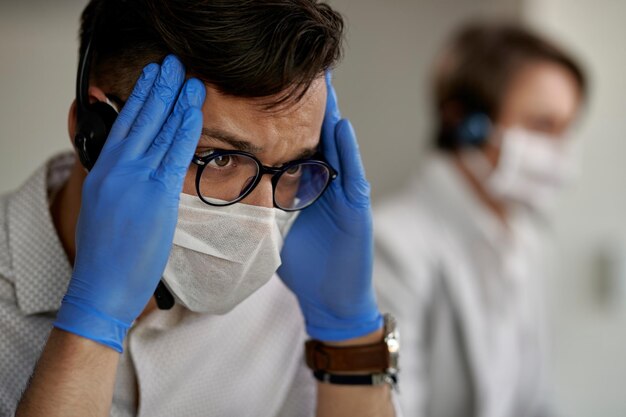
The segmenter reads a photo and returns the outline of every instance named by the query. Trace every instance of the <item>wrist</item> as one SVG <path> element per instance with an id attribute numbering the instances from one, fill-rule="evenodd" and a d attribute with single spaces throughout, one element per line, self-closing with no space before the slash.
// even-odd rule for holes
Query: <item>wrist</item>
<path id="1" fill-rule="evenodd" d="M 341 319 L 322 311 L 317 310 L 314 313 L 310 310 L 303 310 L 305 318 L 305 322 L 307 334 L 313 339 L 329 343 L 340 343 L 344 342 L 353 343 L 361 338 L 366 338 L 383 327 L 383 318 L 379 311 L 376 309 L 369 313 L 356 318 L 346 319 Z"/>
<path id="2" fill-rule="evenodd" d="M 310 340 L 305 344 L 306 362 L 318 380 L 333 384 L 376 385 L 382 383 L 388 383 L 394 386 L 397 382 L 399 341 L 395 318 L 387 313 L 384 327 L 364 336 L 339 342 L 321 342 L 317 340 Z"/>
<path id="3" fill-rule="evenodd" d="M 55 327 L 52 330 L 48 342 L 54 344 L 54 348 L 55 350 L 64 352 L 68 356 L 76 357 L 77 356 L 105 355 L 108 357 L 112 357 L 119 356 L 119 352 L 115 351 L 109 347 L 88 338 Z"/>
<path id="4" fill-rule="evenodd" d="M 323 346 L 348 348 L 353 347 L 357 347 L 377 344 L 383 342 L 384 334 L 383 327 L 381 327 L 373 332 L 363 336 L 350 339 L 344 341 L 330 342 L 322 342 Z M 377 370 L 356 370 L 354 371 L 336 371 L 334 375 L 363 375 L 370 374 L 371 372 Z"/>
<path id="5" fill-rule="evenodd" d="M 66 416 L 85 415 L 89 409 L 89 415 L 108 415 L 112 399 L 116 372 L 119 364 L 119 353 L 108 347 L 72 333 L 53 328 L 48 338 L 27 388 L 23 394 L 16 412 L 17 416 Z"/>
<path id="6" fill-rule="evenodd" d="M 90 306 L 84 304 L 70 296 L 66 295 L 63 300 L 55 321 L 52 325 L 57 328 L 74 334 L 93 341 L 113 349 L 120 353 L 123 351 L 123 341 L 131 324 L 124 323 L 116 319 L 112 318 Z"/>
<path id="7" fill-rule="evenodd" d="M 355 346 L 366 345 L 381 342 L 384 337 L 384 333 L 382 323 L 380 327 L 374 331 L 365 335 L 345 340 L 339 341 L 327 341 L 323 342 L 324 345 L 333 346 Z"/>

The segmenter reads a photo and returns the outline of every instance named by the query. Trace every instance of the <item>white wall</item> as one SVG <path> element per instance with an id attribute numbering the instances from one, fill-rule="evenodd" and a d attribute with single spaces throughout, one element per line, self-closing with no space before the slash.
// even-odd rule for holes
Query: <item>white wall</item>
<path id="1" fill-rule="evenodd" d="M 552 293 L 554 348 L 558 402 L 565 406 L 568 416 L 588 416 L 621 417 L 626 415 L 626 357 L 626 306 L 623 302 L 607 306 L 600 292 L 604 275 L 599 258 L 609 242 L 626 242 L 626 118 L 626 53 L 624 47 L 626 36 L 626 2 L 617 0 L 533 0 L 526 3 L 525 14 L 527 19 L 554 36 L 573 46 L 586 63 L 592 79 L 592 92 L 590 106 L 578 133 L 585 143 L 582 165 L 583 173 L 579 184 L 563 197 L 561 216 L 557 219 L 556 230 L 558 255 L 554 267 L 555 273 L 549 285 Z M 626 250 L 617 248 L 623 262 L 626 258 Z M 610 289 L 619 301 L 618 288 Z"/>
<path id="2" fill-rule="evenodd" d="M 52 154 L 70 146 L 67 130 L 67 114 L 74 95 L 74 84 L 77 61 L 77 32 L 79 16 L 85 1 L 50 1 L 0 2 L 0 193 L 16 187 L 25 180 L 32 171 Z"/>

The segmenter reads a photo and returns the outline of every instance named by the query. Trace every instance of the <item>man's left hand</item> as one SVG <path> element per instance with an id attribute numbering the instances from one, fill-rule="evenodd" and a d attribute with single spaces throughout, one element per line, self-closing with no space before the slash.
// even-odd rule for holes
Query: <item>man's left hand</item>
<path id="1" fill-rule="evenodd" d="M 342 341 L 366 335 L 381 328 L 382 320 L 375 298 L 372 282 L 373 240 L 369 183 L 366 179 L 354 131 L 349 121 L 341 118 L 329 72 L 326 78 L 328 95 L 321 139 L 323 152 L 327 160 L 338 172 L 338 176 L 318 201 L 301 213 L 287 237 L 282 253 L 282 265 L 277 273 L 297 297 L 306 322 L 306 330 L 312 338 L 324 341 Z"/>

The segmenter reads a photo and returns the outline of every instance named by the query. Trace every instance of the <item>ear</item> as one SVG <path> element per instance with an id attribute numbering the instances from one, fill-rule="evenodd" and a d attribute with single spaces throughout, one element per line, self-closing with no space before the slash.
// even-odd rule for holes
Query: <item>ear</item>
<path id="1" fill-rule="evenodd" d="M 68 130 L 70 142 L 74 147 L 74 139 L 76 135 L 77 125 L 77 105 L 76 100 L 73 100 L 70 107 L 68 117 Z"/>
<path id="2" fill-rule="evenodd" d="M 463 105 L 459 100 L 448 100 L 440 105 L 440 123 L 446 126 L 457 126 L 463 119 L 467 115 L 466 110 Z"/>
<path id="3" fill-rule="evenodd" d="M 76 133 L 78 127 L 77 114 L 77 103 L 75 99 L 71 105 L 69 110 L 68 119 L 68 127 L 69 139 L 73 146 Z M 90 104 L 99 101 L 104 102 L 108 101 L 107 97 L 103 90 L 96 86 L 90 86 L 88 91 L 89 101 Z"/>

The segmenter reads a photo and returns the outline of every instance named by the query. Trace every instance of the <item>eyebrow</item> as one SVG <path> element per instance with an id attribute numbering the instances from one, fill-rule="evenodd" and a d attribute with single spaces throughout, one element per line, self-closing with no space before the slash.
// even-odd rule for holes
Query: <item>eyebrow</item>
<path id="1" fill-rule="evenodd" d="M 201 136 L 211 139 L 217 140 L 231 146 L 237 150 L 243 151 L 251 153 L 258 153 L 262 152 L 263 148 L 254 145 L 248 141 L 226 132 L 219 130 L 210 128 L 206 128 L 202 127 Z"/>
<path id="2" fill-rule="evenodd" d="M 310 148 L 302 151 L 295 159 L 296 160 L 305 159 L 309 159 L 319 154 L 319 152 L 317 148 Z"/>
<path id="3" fill-rule="evenodd" d="M 255 145 L 248 141 L 227 132 L 212 128 L 207 128 L 203 127 L 201 133 L 201 137 L 216 140 L 232 147 L 237 150 L 255 154 L 263 152 L 263 148 Z M 307 159 L 311 158 L 319 153 L 317 146 L 312 148 L 305 149 L 293 160 Z"/>

